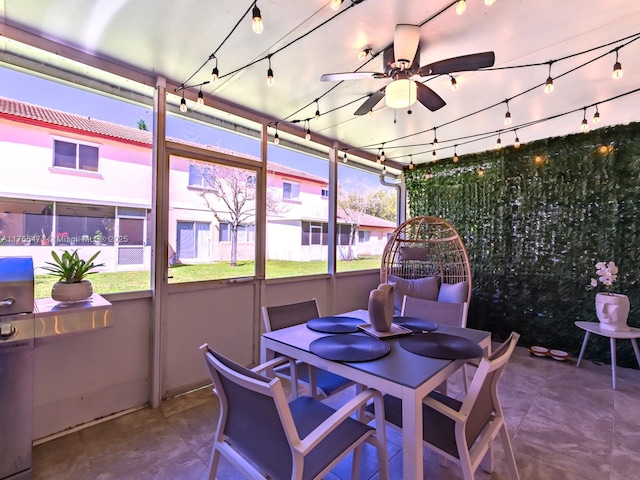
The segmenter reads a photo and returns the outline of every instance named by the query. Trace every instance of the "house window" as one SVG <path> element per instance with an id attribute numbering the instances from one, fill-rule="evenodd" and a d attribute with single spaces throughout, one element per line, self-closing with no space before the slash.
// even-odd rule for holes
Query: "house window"
<path id="1" fill-rule="evenodd" d="M 359 230 L 358 233 L 358 243 L 370 242 L 370 236 L 371 232 L 369 231 L 365 231 Z"/>
<path id="2" fill-rule="evenodd" d="M 283 199 L 295 200 L 299 200 L 300 189 L 300 185 L 296 183 L 283 182 Z"/>
<path id="3" fill-rule="evenodd" d="M 329 197 L 329 190 L 327 189 L 322 189 L 321 192 L 321 196 L 324 197 Z"/>
<path id="4" fill-rule="evenodd" d="M 193 163 L 189 165 L 189 187 L 209 188 L 213 188 L 214 174 L 214 168 L 210 166 L 203 165 L 202 163 Z"/>
<path id="5" fill-rule="evenodd" d="M 54 155 L 53 166 L 58 167 L 82 170 L 94 172 L 98 172 L 98 164 L 99 156 L 98 147 L 84 144 L 80 144 L 59 140 L 54 140 Z"/>
<path id="6" fill-rule="evenodd" d="M 255 225 L 239 225 L 237 228 L 237 241 L 240 243 L 255 243 Z M 219 241 L 224 243 L 225 242 L 231 242 L 231 225 L 228 223 L 221 223 L 219 227 Z"/>
<path id="7" fill-rule="evenodd" d="M 177 222 L 177 248 L 176 255 L 178 259 L 189 259 L 206 258 L 210 256 L 210 223 L 206 222 Z"/>

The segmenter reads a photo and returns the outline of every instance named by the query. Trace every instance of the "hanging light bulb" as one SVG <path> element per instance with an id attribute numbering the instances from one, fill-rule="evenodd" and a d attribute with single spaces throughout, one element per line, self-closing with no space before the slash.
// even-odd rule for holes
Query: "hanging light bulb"
<path id="1" fill-rule="evenodd" d="M 477 174 L 479 177 L 483 177 L 485 172 L 484 171 L 482 168 L 479 168 L 477 172 Z"/>
<path id="2" fill-rule="evenodd" d="M 549 72 L 548 77 L 545 83 L 545 93 L 550 93 L 554 91 L 553 79 L 551 76 L 551 67 L 553 62 L 549 62 Z"/>
<path id="3" fill-rule="evenodd" d="M 381 157 L 380 150 L 379 148 L 376 162 L 377 164 L 381 164 L 382 162 Z"/>
<path id="4" fill-rule="evenodd" d="M 456 163 L 460 162 L 459 161 L 459 158 L 457 152 L 457 145 L 455 145 L 454 148 L 453 162 Z"/>
<path id="5" fill-rule="evenodd" d="M 432 152 L 432 161 L 438 160 L 437 159 L 437 155 L 435 149 Z"/>
<path id="6" fill-rule="evenodd" d="M 187 106 L 186 101 L 183 93 L 180 104 L 180 111 L 184 113 L 188 112 L 187 111 Z"/>
<path id="7" fill-rule="evenodd" d="M 451 82 L 451 86 L 452 90 L 456 91 L 458 89 L 458 85 L 456 79 L 452 76 L 450 74 Z"/>
<path id="8" fill-rule="evenodd" d="M 347 163 L 348 161 L 347 155 L 347 151 L 345 150 L 344 152 L 343 163 Z"/>
<path id="9" fill-rule="evenodd" d="M 339 10 L 344 0 L 331 0 L 331 9 L 335 11 Z"/>
<path id="10" fill-rule="evenodd" d="M 273 71 L 271 67 L 271 58 L 269 55 L 268 59 L 269 65 L 267 73 L 267 85 L 271 87 L 272 86 L 273 86 L 275 82 L 274 75 Z"/>
<path id="11" fill-rule="evenodd" d="M 387 174 L 386 173 L 386 166 L 383 165 L 382 172 L 383 175 Z"/>
<path id="12" fill-rule="evenodd" d="M 256 2 L 253 7 L 252 12 L 252 27 L 254 32 L 258 34 L 262 33 L 264 27 L 262 19 L 260 10 L 258 7 Z"/>
<path id="13" fill-rule="evenodd" d="M 588 120 L 587 122 L 586 115 L 586 108 L 584 108 L 583 111 L 583 119 L 581 123 L 581 132 L 587 132 L 589 129 Z"/>
<path id="14" fill-rule="evenodd" d="M 501 149 L 502 145 L 501 139 L 499 134 L 497 139 L 496 142 L 495 147 L 497 150 Z"/>
<path id="15" fill-rule="evenodd" d="M 484 0 L 485 5 L 490 6 L 494 4 L 496 0 Z"/>
<path id="16" fill-rule="evenodd" d="M 309 127 L 309 123 L 307 119 L 306 124 L 307 122 L 307 127 L 305 135 L 305 139 L 308 140 L 312 139 L 311 138 L 311 132 Z"/>
<path id="17" fill-rule="evenodd" d="M 434 150 L 438 148 L 438 141 L 436 137 L 436 127 L 434 127 L 433 130 L 434 132 L 433 147 Z"/>
<path id="18" fill-rule="evenodd" d="M 412 156 L 410 156 L 410 162 L 408 166 L 409 169 L 412 170 L 414 169 L 414 165 L 413 163 Z"/>
<path id="19" fill-rule="evenodd" d="M 275 130 L 274 140 L 274 144 L 278 145 L 280 142 L 279 136 L 278 133 L 277 124 L 276 124 L 275 128 L 276 132 Z"/>
<path id="20" fill-rule="evenodd" d="M 204 103 L 204 99 L 202 90 L 200 88 L 199 94 L 198 92 L 197 102 L 198 104 L 203 105 Z"/>
<path id="21" fill-rule="evenodd" d="M 598 106 L 596 104 L 595 109 L 596 107 L 596 111 L 594 114 L 593 118 L 593 122 L 594 124 L 598 124 L 600 121 L 600 115 L 598 110 Z"/>
<path id="22" fill-rule="evenodd" d="M 622 77 L 623 75 L 622 65 L 621 64 L 618 60 L 618 51 L 616 48 L 616 60 L 613 67 L 613 71 L 612 76 L 614 79 L 618 79 Z"/>
<path id="23" fill-rule="evenodd" d="M 515 137 L 514 146 L 516 149 L 520 148 L 521 145 L 519 137 L 517 135 L 517 131 L 514 131 L 515 135 L 516 135 Z"/>
<path id="24" fill-rule="evenodd" d="M 371 50 L 371 48 L 367 48 L 369 47 L 365 48 L 361 51 L 359 52 L 358 56 L 358 60 L 360 61 L 364 61 L 365 58 L 370 54 Z"/>
<path id="25" fill-rule="evenodd" d="M 505 101 L 507 108 L 507 110 L 505 114 L 504 123 L 506 125 L 510 125 L 512 121 L 511 114 L 509 108 L 508 100 Z"/>
<path id="26" fill-rule="evenodd" d="M 457 3 L 456 8 L 456 12 L 458 15 L 462 15 L 466 10 L 466 0 L 459 0 Z"/>
<path id="27" fill-rule="evenodd" d="M 373 111 L 371 108 L 368 112 L 369 119 L 370 118 L 373 116 Z"/>
<path id="28" fill-rule="evenodd" d="M 386 158 L 385 155 L 384 150 L 384 146 L 382 146 L 381 152 L 379 157 L 382 163 L 383 162 L 384 162 Z"/>
<path id="29" fill-rule="evenodd" d="M 218 62 L 218 61 L 216 57 L 214 57 L 215 63 L 211 73 L 211 82 L 213 83 L 217 81 L 219 77 Z"/>
<path id="30" fill-rule="evenodd" d="M 319 107 L 318 99 L 315 100 L 316 106 L 315 119 L 319 119 L 320 118 L 320 114 Z"/>

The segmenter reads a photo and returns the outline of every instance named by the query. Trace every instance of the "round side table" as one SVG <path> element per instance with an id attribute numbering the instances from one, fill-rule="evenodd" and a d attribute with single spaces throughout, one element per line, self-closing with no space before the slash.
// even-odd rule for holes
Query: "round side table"
<path id="1" fill-rule="evenodd" d="M 576 321 L 575 325 L 585 331 L 585 335 L 577 363 L 575 367 L 579 367 L 587 345 L 590 333 L 592 333 L 610 338 L 611 361 L 612 381 L 613 390 L 616 390 L 616 339 L 630 339 L 634 352 L 640 367 L 640 351 L 636 339 L 640 337 L 640 328 L 636 328 L 630 327 L 630 331 L 614 331 L 606 329 L 602 329 L 599 322 L 580 321 Z"/>

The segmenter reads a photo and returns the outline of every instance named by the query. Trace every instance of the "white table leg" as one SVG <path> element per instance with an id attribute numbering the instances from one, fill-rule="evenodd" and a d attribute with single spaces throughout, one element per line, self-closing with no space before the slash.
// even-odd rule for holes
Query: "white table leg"
<path id="1" fill-rule="evenodd" d="M 616 341 L 614 337 L 610 337 L 611 360 L 612 378 L 612 384 L 614 391 L 616 388 Z"/>
<path id="2" fill-rule="evenodd" d="M 640 368 L 640 351 L 638 347 L 637 342 L 635 338 L 630 338 L 634 352 L 639 366 Z"/>
<path id="3" fill-rule="evenodd" d="M 585 335 L 576 366 L 577 367 L 579 367 L 586 349 L 590 333 L 591 332 L 585 331 Z"/>
<path id="4" fill-rule="evenodd" d="M 403 478 L 407 480 L 423 479 L 423 454 L 422 409 L 422 401 L 413 390 L 406 390 L 403 395 L 402 404 L 403 425 L 402 430 L 403 456 Z"/>

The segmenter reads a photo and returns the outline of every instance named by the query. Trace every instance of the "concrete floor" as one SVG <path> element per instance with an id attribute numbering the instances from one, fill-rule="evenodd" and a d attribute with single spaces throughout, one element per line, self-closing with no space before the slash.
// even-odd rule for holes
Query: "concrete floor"
<path id="1" fill-rule="evenodd" d="M 618 390 L 612 390 L 610 366 L 584 361 L 579 369 L 572 363 L 530 356 L 527 349 L 518 346 L 501 381 L 500 394 L 522 480 L 627 480 L 640 477 L 640 370 L 618 368 Z M 199 480 L 208 478 L 209 446 L 216 424 L 218 402 L 209 387 L 164 401 L 159 409 L 145 408 L 35 446 L 33 454 L 33 480 L 57 480 L 164 479 Z M 460 469 L 451 462 L 445 469 L 439 465 L 437 457 L 425 449 L 425 479 L 442 480 L 462 479 Z M 400 479 L 402 475 L 401 440 L 399 432 L 389 427 L 388 434 L 391 479 Z M 360 478 L 377 480 L 375 453 L 366 444 Z M 492 476 L 478 471 L 476 479 L 507 479 L 500 440 L 495 447 L 496 468 Z M 325 478 L 332 480 L 350 478 L 350 461 L 348 457 Z M 244 478 L 224 460 L 216 478 L 223 480 L 234 480 Z M 461 374 L 455 374 L 450 383 L 450 393 L 461 393 Z M 340 395 L 354 393 L 349 389 Z"/>

